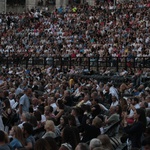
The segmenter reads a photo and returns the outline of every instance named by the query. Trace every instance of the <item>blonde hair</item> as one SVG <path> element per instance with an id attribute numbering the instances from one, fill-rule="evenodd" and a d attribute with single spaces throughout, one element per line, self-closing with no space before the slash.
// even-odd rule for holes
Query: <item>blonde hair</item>
<path id="1" fill-rule="evenodd" d="M 44 109 L 45 110 L 50 112 L 50 106 L 45 106 Z"/>
<path id="2" fill-rule="evenodd" d="M 110 138 L 109 139 L 108 135 L 104 134 L 103 135 L 99 135 L 97 138 L 101 141 L 103 148 L 106 149 L 112 150 L 113 148 L 112 143 L 111 145 Z"/>
<path id="3" fill-rule="evenodd" d="M 13 128 L 15 134 L 15 138 L 19 140 L 23 146 L 25 145 L 25 141 L 23 135 L 23 133 L 20 127 L 16 126 L 11 127 Z"/>
<path id="4" fill-rule="evenodd" d="M 93 125 L 99 128 L 101 127 L 103 122 L 102 121 L 99 117 L 96 116 L 93 120 L 92 123 Z"/>
<path id="5" fill-rule="evenodd" d="M 45 123 L 45 129 L 49 131 L 53 131 L 53 133 L 55 129 L 55 125 L 53 121 L 51 120 L 47 120 Z"/>

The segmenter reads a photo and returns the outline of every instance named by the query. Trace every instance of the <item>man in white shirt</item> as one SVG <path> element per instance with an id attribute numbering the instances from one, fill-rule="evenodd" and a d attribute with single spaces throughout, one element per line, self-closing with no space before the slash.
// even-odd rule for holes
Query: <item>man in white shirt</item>
<path id="1" fill-rule="evenodd" d="M 109 89 L 109 94 L 111 94 L 111 95 L 116 97 L 117 101 L 119 99 L 118 92 L 118 90 L 111 84 L 113 83 L 109 83 L 110 88 Z"/>
<path id="2" fill-rule="evenodd" d="M 111 100 L 112 99 L 111 107 L 112 106 L 117 106 L 119 103 L 115 96 L 112 96 Z"/>
<path id="3" fill-rule="evenodd" d="M 13 93 L 9 93 L 9 100 L 11 108 L 13 108 L 13 106 L 15 103 L 14 97 Z"/>
<path id="4" fill-rule="evenodd" d="M 55 97 L 48 97 L 48 101 L 49 105 L 53 107 L 53 114 L 55 112 L 57 107 L 55 99 Z"/>
<path id="5" fill-rule="evenodd" d="M 86 96 L 85 94 L 83 100 L 82 100 L 75 106 L 80 107 L 82 107 L 80 106 L 84 104 L 85 105 L 90 105 L 91 107 L 91 102 L 89 98 L 90 98 L 89 95 L 90 94 L 86 94 Z"/>
<path id="6" fill-rule="evenodd" d="M 134 97 L 131 102 L 130 112 L 128 116 L 128 118 L 133 118 L 134 112 L 134 110 L 140 108 L 139 99 L 136 97 Z"/>

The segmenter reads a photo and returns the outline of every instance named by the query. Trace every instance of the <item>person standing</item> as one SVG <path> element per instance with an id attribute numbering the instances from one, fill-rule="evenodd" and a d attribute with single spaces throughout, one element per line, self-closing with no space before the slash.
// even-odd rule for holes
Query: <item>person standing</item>
<path id="1" fill-rule="evenodd" d="M 32 89 L 30 88 L 28 88 L 24 90 L 24 95 L 20 98 L 19 103 L 19 112 L 20 116 L 23 112 L 29 112 L 30 102 L 29 98 L 31 97 L 32 93 Z"/>
<path id="2" fill-rule="evenodd" d="M 131 147 L 134 148 L 141 148 L 141 138 L 144 132 L 145 132 L 146 126 L 146 120 L 145 111 L 141 108 L 137 108 L 139 109 L 135 109 L 134 112 L 134 123 L 132 125 L 128 125 L 127 120 L 126 122 L 126 117 L 127 117 L 125 113 L 123 117 L 125 118 L 123 122 L 123 128 L 124 132 L 128 134 L 128 137 L 131 142 Z"/>
<path id="3" fill-rule="evenodd" d="M 3 105 L 2 101 L 0 99 L 0 130 L 4 131 L 2 130 L 4 130 L 4 126 L 2 118 Z"/>
<path id="4" fill-rule="evenodd" d="M 3 94 L 3 90 L 0 90 L 0 130 L 4 131 L 2 130 L 4 130 L 4 126 L 2 118 L 2 114 L 4 106 L 3 101 L 3 96 L 4 98 Z M 1 83 L 1 78 L 0 81 Z"/>

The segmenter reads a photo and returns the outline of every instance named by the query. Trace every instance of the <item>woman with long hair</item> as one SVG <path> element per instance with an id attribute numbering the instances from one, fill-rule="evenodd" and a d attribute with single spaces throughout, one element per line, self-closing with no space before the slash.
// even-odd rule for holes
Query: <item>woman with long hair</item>
<path id="1" fill-rule="evenodd" d="M 35 144 L 34 149 L 35 150 L 52 150 L 51 146 L 50 145 L 46 139 L 38 139 Z"/>
<path id="2" fill-rule="evenodd" d="M 131 142 L 132 146 L 132 148 L 140 148 L 141 146 L 141 139 L 142 135 L 144 132 L 146 128 L 146 118 L 145 111 L 143 109 L 139 108 L 140 109 L 135 109 L 134 112 L 134 122 L 133 124 L 129 126 L 128 124 L 127 126 L 126 117 L 127 116 L 124 116 L 125 120 L 124 118 L 123 124 L 124 128 L 123 128 L 126 134 L 127 132 L 128 136 L 128 137 Z"/>
<path id="3" fill-rule="evenodd" d="M 67 126 L 63 129 L 62 136 L 62 143 L 60 148 L 58 149 L 61 150 L 74 150 L 77 144 L 78 144 L 77 141 L 75 134 L 71 127 Z"/>
<path id="4" fill-rule="evenodd" d="M 25 140 L 23 136 L 23 134 L 21 128 L 17 126 L 13 126 L 10 131 L 10 137 L 11 135 L 13 139 L 12 140 L 10 143 L 10 144 L 14 150 L 15 149 L 21 148 L 25 146 Z"/>
<path id="5" fill-rule="evenodd" d="M 61 132 L 66 126 L 67 124 L 68 126 L 68 117 L 66 115 L 62 115 L 60 119 L 60 122 L 58 126 L 57 126 Z"/>
<path id="6" fill-rule="evenodd" d="M 62 100 L 60 99 L 59 98 L 56 102 L 57 107 L 55 113 L 56 125 L 58 125 L 60 121 L 61 116 L 64 114 L 64 107 L 65 107 Z"/>

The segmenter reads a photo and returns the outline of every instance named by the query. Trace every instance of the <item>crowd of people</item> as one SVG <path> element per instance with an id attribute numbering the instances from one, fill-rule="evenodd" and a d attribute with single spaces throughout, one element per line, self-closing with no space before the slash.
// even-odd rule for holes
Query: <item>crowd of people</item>
<path id="1" fill-rule="evenodd" d="M 56 66 L 46 66 L 45 68 L 38 66 L 29 66 L 25 68 L 17 63 L 12 67 L 8 68 L 5 66 L 1 66 L 0 75 L 0 150 L 21 149 L 34 150 L 48 150 L 52 149 L 57 150 L 98 150 L 105 149 L 110 150 L 121 149 L 120 145 L 125 144 L 125 149 L 150 149 L 150 84 L 141 82 L 141 77 L 147 70 L 142 69 L 142 65 L 137 71 L 132 73 L 133 78 L 117 85 L 111 81 L 107 82 L 101 82 L 93 78 L 86 78 L 71 76 L 75 73 L 78 73 L 74 65 L 69 71 L 65 68 L 62 70 Z M 143 1 L 131 1 L 127 3 L 117 3 L 115 7 L 112 2 L 97 2 L 97 6 L 89 6 L 88 3 L 72 7 L 68 5 L 65 9 L 61 7 L 51 13 L 47 10 L 42 11 L 33 9 L 22 14 L 1 14 L 0 19 L 0 48 L 1 58 L 5 57 L 16 58 L 18 62 L 25 58 L 33 56 L 40 57 L 46 56 L 51 57 L 59 56 L 66 57 L 71 56 L 75 60 L 79 57 L 87 57 L 98 56 L 102 59 L 109 57 L 117 58 L 127 57 L 129 68 L 133 68 L 131 64 L 133 58 L 140 59 L 140 57 L 149 57 L 150 51 L 150 22 L 149 18 L 150 14 L 150 5 L 149 1 L 141 0 Z M 122 70 L 118 75 L 127 78 L 130 70 Z"/>

